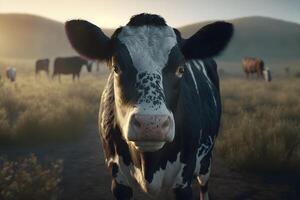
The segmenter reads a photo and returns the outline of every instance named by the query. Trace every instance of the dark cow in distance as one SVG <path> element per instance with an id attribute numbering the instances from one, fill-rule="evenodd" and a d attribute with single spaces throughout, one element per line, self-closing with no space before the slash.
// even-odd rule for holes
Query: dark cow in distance
<path id="1" fill-rule="evenodd" d="M 50 63 L 49 59 L 40 59 L 36 61 L 35 72 L 36 76 L 37 74 L 38 76 L 41 71 L 45 71 L 48 76 L 49 76 L 49 61 Z"/>
<path id="2" fill-rule="evenodd" d="M 81 58 L 82 57 L 75 56 L 73 57 L 59 57 L 55 59 L 54 64 L 54 68 L 52 78 L 54 78 L 57 74 L 59 77 L 59 81 L 60 79 L 60 75 L 63 74 L 71 74 L 74 82 L 76 75 L 78 79 L 79 80 L 81 69 L 84 64 L 87 68 L 87 71 L 91 73 L 92 63 L 90 63 L 86 60 Z"/>
<path id="3" fill-rule="evenodd" d="M 220 122 L 221 108 L 219 85 L 217 66 L 212 57 L 222 52 L 232 35 L 234 26 L 225 22 L 218 22 L 210 24 L 204 27 L 188 39 L 183 39 L 179 31 L 168 26 L 163 18 L 157 15 L 143 13 L 132 17 L 127 25 L 117 29 L 110 39 L 98 27 L 84 20 L 76 20 L 68 21 L 65 26 L 67 35 L 74 49 L 83 56 L 90 59 L 107 60 L 110 71 L 107 83 L 102 95 L 99 116 L 99 129 L 106 162 L 112 174 L 112 191 L 116 199 L 133 199 L 136 191 L 142 191 L 143 195 L 157 199 L 168 199 L 168 195 L 172 195 L 176 199 L 189 200 L 193 198 L 191 183 L 196 176 L 201 187 L 201 199 L 208 199 L 208 182 L 211 166 L 212 151 L 218 132 Z"/>

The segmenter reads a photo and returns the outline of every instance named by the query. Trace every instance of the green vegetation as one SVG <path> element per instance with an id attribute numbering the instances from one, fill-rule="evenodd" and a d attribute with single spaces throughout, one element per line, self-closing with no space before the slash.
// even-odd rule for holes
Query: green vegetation
<path id="1" fill-rule="evenodd" d="M 294 79 L 289 80 L 276 80 L 271 83 L 267 83 L 262 81 L 232 80 L 226 80 L 222 81 L 223 116 L 222 121 L 222 126 L 216 147 L 216 153 L 222 157 L 232 166 L 239 169 L 263 173 L 268 172 L 283 172 L 287 170 L 292 173 L 299 172 L 300 166 L 300 80 Z"/>
<path id="2" fill-rule="evenodd" d="M 101 91 L 103 87 L 103 81 L 99 81 L 99 77 L 86 75 L 80 81 L 72 82 L 70 76 L 63 77 L 61 85 L 57 80 L 53 81 L 46 78 L 39 78 L 37 79 L 33 76 L 17 76 L 17 82 L 13 84 L 7 81 L 0 86 L 0 144 L 25 143 L 29 144 L 69 139 L 75 136 L 83 133 L 88 120 L 96 120 L 97 113 L 99 108 L 99 102 Z"/>
<path id="3" fill-rule="evenodd" d="M 7 200 L 23 200 L 27 199 L 36 200 L 53 200 L 58 199 L 60 192 L 58 185 L 61 181 L 61 175 L 63 167 L 63 162 L 60 160 L 51 163 L 49 167 L 42 166 L 34 155 L 32 155 L 28 158 L 26 158 L 18 162 L 10 161 L 1 157 L 0 162 L 0 199 Z"/>

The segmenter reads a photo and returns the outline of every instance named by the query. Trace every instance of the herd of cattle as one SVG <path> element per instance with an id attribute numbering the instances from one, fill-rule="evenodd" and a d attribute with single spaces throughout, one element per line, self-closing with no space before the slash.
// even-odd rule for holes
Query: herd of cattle
<path id="1" fill-rule="evenodd" d="M 77 56 L 71 57 L 60 57 L 56 58 L 54 62 L 53 69 L 52 79 L 57 75 L 60 82 L 60 74 L 68 75 L 72 75 L 73 81 L 77 77 L 78 81 L 79 80 L 82 67 L 86 66 L 88 72 L 91 72 L 93 63 L 92 61 L 88 61 L 82 58 Z M 242 58 L 242 66 L 248 80 L 252 74 L 256 74 L 258 79 L 263 79 L 268 82 L 272 80 L 271 72 L 269 68 L 265 66 L 263 59 L 248 57 Z M 40 59 L 36 61 L 35 66 L 35 73 L 37 77 L 43 70 L 49 77 L 50 73 L 50 59 L 46 58 L 47 59 Z M 8 67 L 6 71 L 6 75 L 8 80 L 12 82 L 16 81 L 16 68 L 12 67 Z M 97 64 L 97 71 L 99 71 L 99 61 Z"/>
<path id="2" fill-rule="evenodd" d="M 53 67 L 53 71 L 52 78 L 58 76 L 60 82 L 60 75 L 62 74 L 69 75 L 67 74 L 72 75 L 74 81 L 77 76 L 77 79 L 79 79 L 81 70 L 83 66 L 86 66 L 88 72 L 91 72 L 92 68 L 93 62 L 89 61 L 77 56 L 72 56 L 74 57 L 59 57 L 55 59 Z M 36 61 L 35 66 L 35 73 L 37 77 L 43 70 L 49 77 L 50 71 L 50 59 L 40 59 Z M 16 77 L 17 73 L 16 68 L 12 67 L 8 67 L 6 70 L 6 78 L 12 82 L 16 81 Z M 97 63 L 97 71 L 99 71 L 99 63 Z"/>

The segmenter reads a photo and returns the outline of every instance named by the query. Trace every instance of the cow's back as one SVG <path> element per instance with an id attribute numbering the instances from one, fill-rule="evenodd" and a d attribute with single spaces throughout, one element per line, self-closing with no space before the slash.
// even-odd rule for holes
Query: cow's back
<path id="1" fill-rule="evenodd" d="M 243 57 L 242 62 L 243 68 L 246 73 L 250 73 L 261 72 L 264 70 L 264 64 L 263 60 L 257 58 L 253 58 L 248 57 L 244 58 Z"/>
<path id="2" fill-rule="evenodd" d="M 83 64 L 83 62 L 81 62 L 81 60 L 76 57 L 69 57 L 67 58 L 56 58 L 54 64 L 54 73 L 57 74 L 79 74 L 81 70 L 81 68 Z"/>

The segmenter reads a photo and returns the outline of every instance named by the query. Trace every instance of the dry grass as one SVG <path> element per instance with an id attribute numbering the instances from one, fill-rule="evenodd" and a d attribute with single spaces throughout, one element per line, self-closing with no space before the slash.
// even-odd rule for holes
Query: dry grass
<path id="1" fill-rule="evenodd" d="M 289 80 L 276 80 L 271 83 L 266 83 L 262 81 L 230 80 L 226 80 L 222 81 L 223 116 L 222 121 L 222 130 L 216 146 L 216 152 L 228 162 L 231 166 L 245 170 L 260 172 L 282 172 L 286 170 L 299 173 L 300 165 L 300 80 L 294 79 Z"/>
<path id="2" fill-rule="evenodd" d="M 37 79 L 33 76 L 18 76 L 15 84 L 5 81 L 0 87 L 0 144 L 23 143 L 36 143 L 60 140 L 64 140 L 77 135 L 83 133 L 88 120 L 95 120 L 99 106 L 99 101 L 104 82 L 97 76 L 86 75 L 78 82 L 72 82 L 70 76 L 64 77 L 61 84 L 57 81 L 53 81 L 46 78 L 41 78 Z"/>

